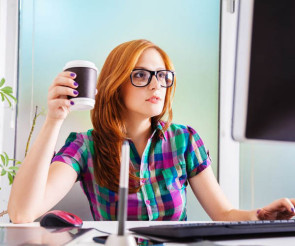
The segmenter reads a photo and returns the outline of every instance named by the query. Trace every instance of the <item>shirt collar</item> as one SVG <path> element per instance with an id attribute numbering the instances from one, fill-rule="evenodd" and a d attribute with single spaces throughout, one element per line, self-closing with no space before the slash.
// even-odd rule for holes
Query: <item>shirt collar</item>
<path id="1" fill-rule="evenodd" d="M 150 138 L 154 138 L 153 137 L 157 131 L 161 131 L 162 133 L 162 135 L 165 141 L 167 141 L 164 130 L 163 131 L 163 126 L 166 124 L 162 121 L 159 121 L 156 126 L 155 129 L 152 134 Z"/>
<path id="2" fill-rule="evenodd" d="M 162 133 L 162 137 L 166 142 L 167 140 L 167 139 L 165 135 L 165 131 L 163 130 L 163 126 L 166 124 L 162 121 L 159 121 L 156 126 L 154 130 L 149 138 L 150 139 L 152 139 L 157 131 L 161 131 Z M 130 138 L 126 138 L 129 142 L 132 141 Z"/>

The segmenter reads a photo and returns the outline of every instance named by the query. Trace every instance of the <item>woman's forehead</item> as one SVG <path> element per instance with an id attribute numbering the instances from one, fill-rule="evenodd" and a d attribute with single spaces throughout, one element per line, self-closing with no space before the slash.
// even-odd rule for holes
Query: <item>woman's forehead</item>
<path id="1" fill-rule="evenodd" d="M 137 62 L 135 66 L 135 67 L 151 69 L 165 69 L 165 64 L 163 59 L 160 53 L 154 48 L 148 48 L 142 53 Z"/>

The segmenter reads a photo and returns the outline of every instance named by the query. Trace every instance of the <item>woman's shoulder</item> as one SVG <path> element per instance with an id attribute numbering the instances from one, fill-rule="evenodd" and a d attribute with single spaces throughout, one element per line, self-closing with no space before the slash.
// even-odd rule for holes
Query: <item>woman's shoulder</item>
<path id="1" fill-rule="evenodd" d="M 66 142 L 86 142 L 93 141 L 92 134 L 93 129 L 90 129 L 84 132 L 71 132 L 66 140 Z"/>
<path id="2" fill-rule="evenodd" d="M 188 125 L 186 125 L 175 123 L 171 123 L 168 128 L 167 131 L 170 132 L 188 134 L 197 134 L 197 131 L 192 127 Z"/>

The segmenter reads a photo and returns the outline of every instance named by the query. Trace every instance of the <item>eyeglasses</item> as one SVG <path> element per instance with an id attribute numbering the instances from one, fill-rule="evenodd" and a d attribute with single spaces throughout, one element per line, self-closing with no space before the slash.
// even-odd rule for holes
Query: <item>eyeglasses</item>
<path id="1" fill-rule="evenodd" d="M 148 85 L 151 81 L 152 80 L 152 76 L 155 75 L 155 76 L 162 87 L 167 88 L 172 86 L 174 81 L 174 72 L 169 70 L 149 71 L 151 70 L 143 69 L 135 69 L 131 72 L 130 76 L 131 82 L 133 86 L 138 87 L 144 87 Z"/>

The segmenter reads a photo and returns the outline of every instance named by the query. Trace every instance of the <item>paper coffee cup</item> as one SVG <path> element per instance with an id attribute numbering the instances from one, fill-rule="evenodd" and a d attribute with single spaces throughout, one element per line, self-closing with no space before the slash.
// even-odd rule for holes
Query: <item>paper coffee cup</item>
<path id="1" fill-rule="evenodd" d="M 74 60 L 66 63 L 66 64 L 63 70 L 66 71 L 70 71 L 76 73 L 76 78 L 74 79 L 79 85 L 76 89 L 79 93 L 77 97 L 69 97 L 75 104 L 71 106 L 71 110 L 89 110 L 93 109 L 95 102 L 96 86 L 98 74 L 98 70 L 94 63 L 89 61 L 81 60 Z"/>

